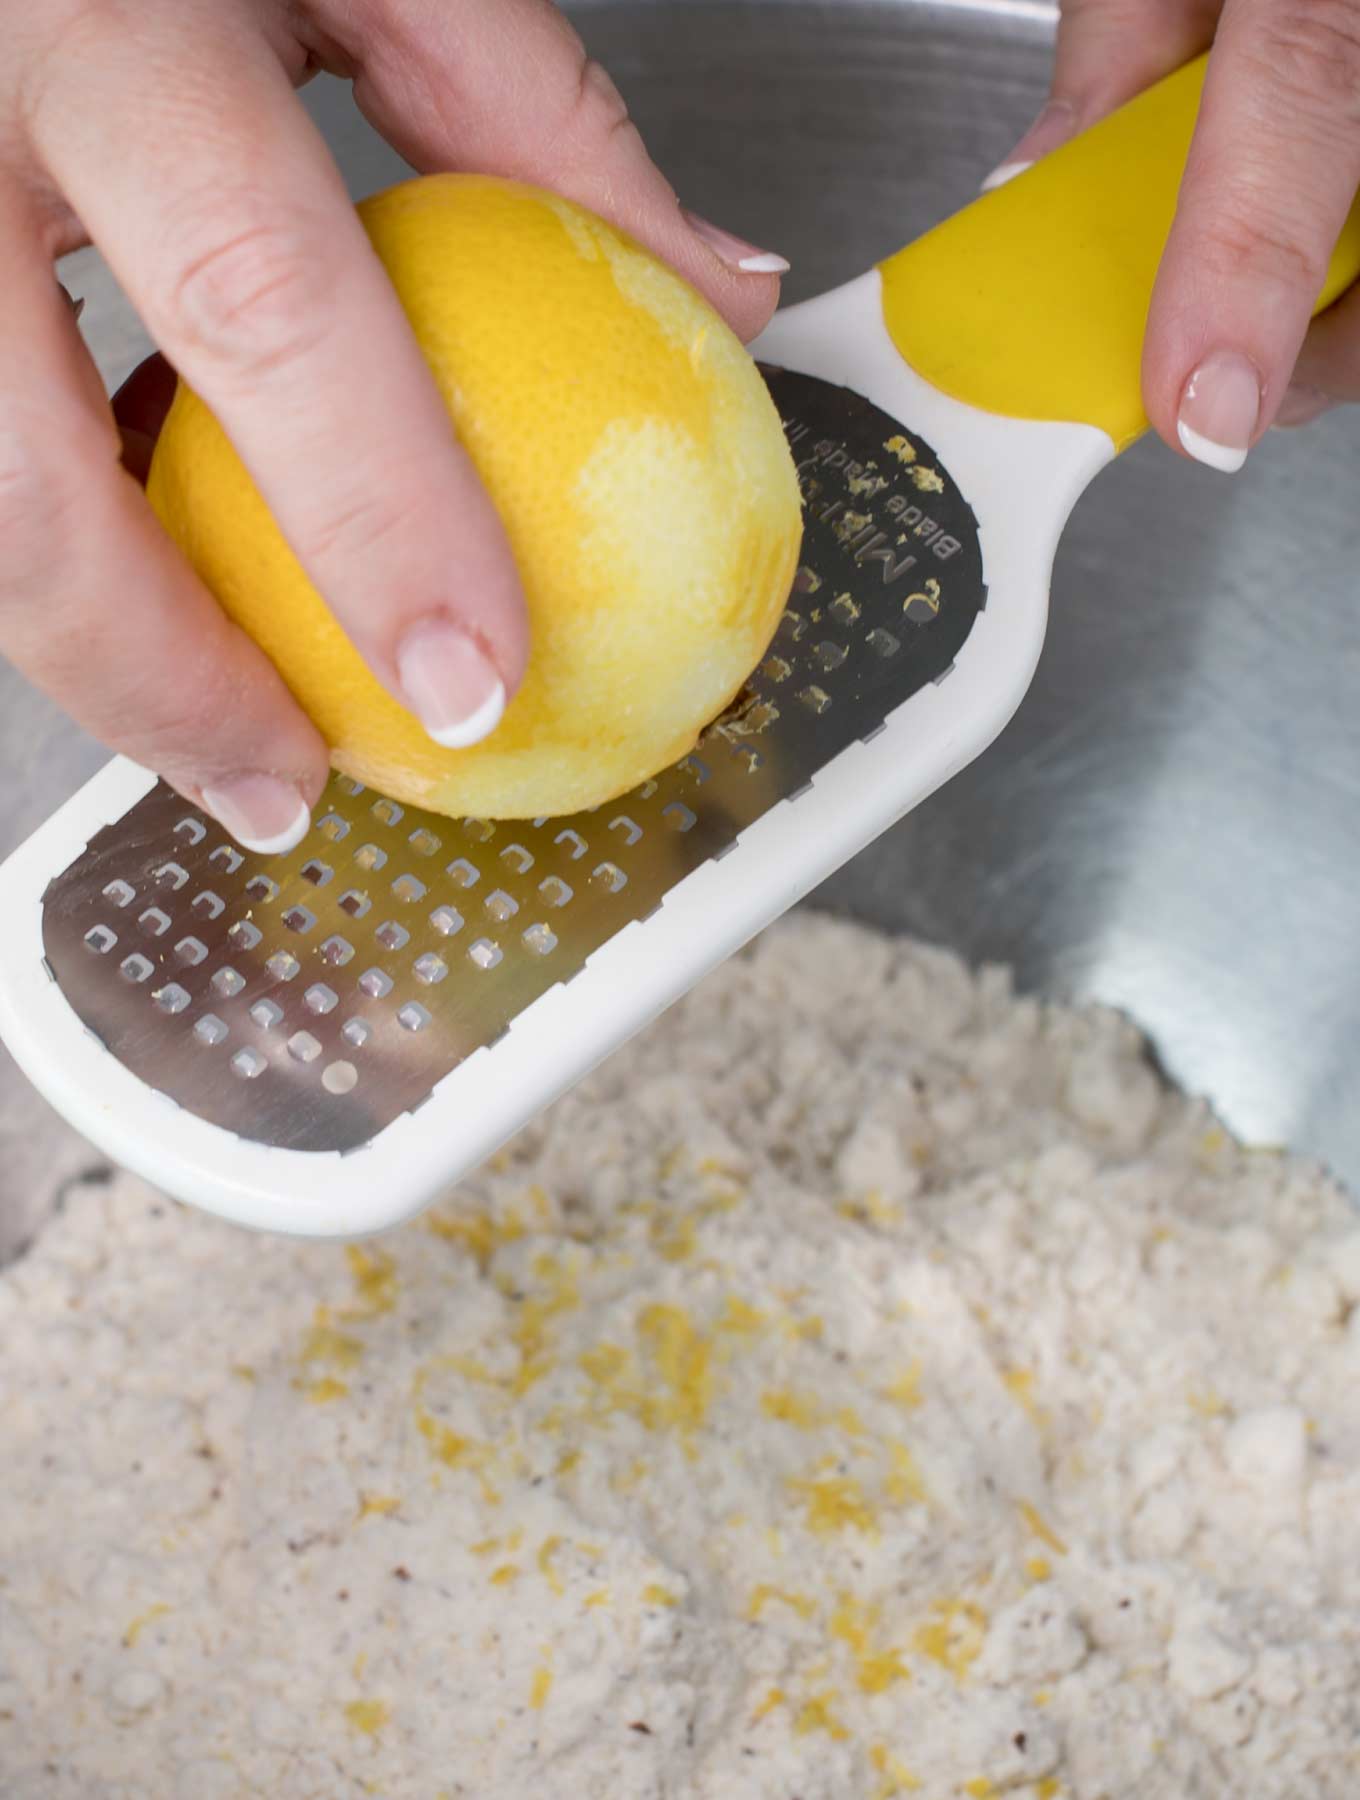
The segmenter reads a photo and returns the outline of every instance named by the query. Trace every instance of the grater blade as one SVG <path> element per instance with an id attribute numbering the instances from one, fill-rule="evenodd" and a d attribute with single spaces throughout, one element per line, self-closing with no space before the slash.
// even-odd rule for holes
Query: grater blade
<path id="1" fill-rule="evenodd" d="M 947 675 L 986 601 L 978 527 L 970 506 L 926 442 L 868 400 L 810 374 L 764 368 L 798 465 L 806 509 L 802 563 L 773 644 L 742 695 L 681 762 L 619 800 L 575 816 L 514 822 L 455 820 L 403 806 L 344 777 L 332 776 L 305 841 L 288 855 L 263 859 L 241 852 L 213 821 L 161 783 L 94 836 L 42 896 L 42 938 L 47 968 L 74 1012 L 111 1055 L 157 1093 L 199 1118 L 263 1146 L 306 1152 L 353 1152 L 417 1106 L 473 1053 L 498 1041 L 528 1005 L 577 974 L 602 945 L 653 914 L 684 879 L 731 850 L 745 830 L 854 743 L 872 738 L 904 700 Z"/>

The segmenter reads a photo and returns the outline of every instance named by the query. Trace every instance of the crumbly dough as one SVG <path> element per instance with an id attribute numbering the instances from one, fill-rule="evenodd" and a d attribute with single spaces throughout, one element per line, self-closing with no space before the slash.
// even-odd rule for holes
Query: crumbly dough
<path id="1" fill-rule="evenodd" d="M 1234 1146 L 1204 1107 L 1161 1086 L 1134 1031 L 1114 1015 L 1047 1008 L 933 950 L 804 915 L 731 963 L 429 1216 L 377 1242 L 348 1248 L 266 1240 L 177 1209 L 126 1177 L 77 1189 L 31 1251 L 0 1278 L 4 1472 L 0 1484 L 0 1792 L 17 1800 L 534 1800 L 577 1794 L 603 1800 L 1186 1800 L 1342 1800 L 1360 1788 L 1360 1229 L 1345 1196 L 1313 1167 Z"/>

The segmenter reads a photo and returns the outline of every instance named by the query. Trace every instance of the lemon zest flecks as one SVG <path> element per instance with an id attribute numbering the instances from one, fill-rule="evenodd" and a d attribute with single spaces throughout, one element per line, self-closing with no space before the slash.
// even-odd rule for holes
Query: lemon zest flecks
<path id="1" fill-rule="evenodd" d="M 546 1703 L 553 1684 L 553 1674 L 547 1667 L 541 1666 L 535 1672 L 530 1690 L 529 1705 L 536 1710 L 541 1710 Z"/>
<path id="2" fill-rule="evenodd" d="M 521 1571 L 518 1565 L 512 1564 L 503 1564 L 494 1569 L 489 1578 L 490 1584 L 494 1586 L 503 1586 L 510 1585 L 519 1578 Z"/>
<path id="3" fill-rule="evenodd" d="M 350 1390 L 347 1384 L 333 1377 L 325 1376 L 303 1387 L 303 1391 L 307 1400 L 313 1404 L 324 1404 L 347 1396 Z"/>
<path id="4" fill-rule="evenodd" d="M 921 1791 L 921 1784 L 907 1765 L 888 1751 L 885 1745 L 875 1744 L 870 1747 L 869 1756 L 871 1765 L 881 1778 L 874 1794 L 874 1800 L 894 1800 L 894 1796 Z"/>
<path id="5" fill-rule="evenodd" d="M 1036 1583 L 1044 1582 L 1050 1579 L 1052 1574 L 1052 1566 L 1046 1558 L 1036 1556 L 1027 1559 L 1024 1566 L 1026 1575 Z"/>
<path id="6" fill-rule="evenodd" d="M 757 1722 L 765 1718 L 778 1707 L 785 1702 L 785 1694 L 780 1688 L 772 1686 L 758 1706 L 753 1715 L 753 1721 Z"/>
<path id="7" fill-rule="evenodd" d="M 778 1603 L 788 1607 L 804 1620 L 809 1619 L 817 1609 L 812 1597 L 768 1584 L 759 1584 L 752 1591 L 745 1616 L 751 1621 L 760 1618 L 766 1606 L 771 1603 Z"/>
<path id="8" fill-rule="evenodd" d="M 373 1699 L 363 1699 L 348 1702 L 344 1708 L 344 1716 L 351 1729 L 369 1736 L 376 1736 L 391 1719 L 390 1707 L 384 1701 Z"/>
<path id="9" fill-rule="evenodd" d="M 979 1606 L 971 1602 L 950 1599 L 939 1602 L 935 1608 L 935 1617 L 918 1627 L 912 1637 L 913 1648 L 944 1668 L 960 1682 L 966 1678 L 969 1669 L 982 1651 L 987 1625 L 986 1615 Z"/>
<path id="10" fill-rule="evenodd" d="M 399 1510 L 402 1502 L 398 1496 L 374 1494 L 361 1494 L 359 1515 L 360 1520 L 370 1516 L 388 1516 Z"/>
<path id="11" fill-rule="evenodd" d="M 885 1397 L 910 1410 L 916 1410 L 924 1403 L 920 1385 L 923 1369 L 922 1361 L 917 1357 L 883 1390 Z"/>
<path id="12" fill-rule="evenodd" d="M 610 1601 L 610 1590 L 606 1588 L 596 1590 L 587 1595 L 583 1603 L 586 1609 L 596 1609 L 608 1605 Z"/>
<path id="13" fill-rule="evenodd" d="M 852 1529 L 868 1533 L 877 1533 L 877 1521 L 873 1508 L 856 1478 L 846 1476 L 821 1476 L 810 1478 L 793 1478 L 788 1484 L 790 1491 L 803 1501 L 806 1511 L 808 1528 L 818 1535 L 830 1535 L 843 1530 Z"/>
<path id="14" fill-rule="evenodd" d="M 563 1582 L 553 1566 L 553 1559 L 563 1542 L 560 1536 L 549 1536 L 542 1544 L 537 1554 L 537 1567 L 555 1594 L 562 1595 L 565 1591 Z"/>
<path id="15" fill-rule="evenodd" d="M 832 1689 L 810 1696 L 804 1701 L 794 1718 L 794 1734 L 798 1736 L 807 1735 L 815 1731 L 824 1732 L 835 1741 L 843 1741 L 849 1737 L 849 1731 L 830 1709 L 833 1702 L 839 1697 Z"/>
<path id="16" fill-rule="evenodd" d="M 135 1647 L 142 1632 L 146 1627 L 170 1612 L 170 1607 L 164 1603 L 155 1603 L 132 1620 L 124 1632 L 122 1639 L 123 1646 L 130 1649 Z"/>
<path id="17" fill-rule="evenodd" d="M 364 1346 L 360 1339 L 337 1330 L 331 1322 L 330 1309 L 320 1304 L 316 1309 L 313 1323 L 300 1351 L 300 1359 L 304 1362 L 324 1362 L 346 1371 L 357 1366 L 363 1354 Z"/>
<path id="18" fill-rule="evenodd" d="M 679 1597 L 663 1586 L 653 1583 L 643 1588 L 642 1597 L 647 1604 L 665 1607 L 676 1607 L 679 1603 Z"/>
<path id="19" fill-rule="evenodd" d="M 386 1252 L 350 1244 L 345 1247 L 345 1254 L 358 1294 L 359 1306 L 343 1309 L 341 1316 L 348 1318 L 371 1318 L 390 1311 L 395 1307 L 399 1289 L 397 1269 L 394 1258 Z"/>
<path id="20" fill-rule="evenodd" d="M 1068 1548 L 1065 1543 L 1046 1523 L 1035 1507 L 1027 1501 L 1020 1501 L 1017 1506 L 1029 1530 L 1057 1555 L 1064 1556 L 1068 1554 Z"/>
<path id="21" fill-rule="evenodd" d="M 917 455 L 916 450 L 903 435 L 894 435 L 885 442 L 884 448 L 896 457 L 901 464 L 908 465 L 915 463 Z"/>

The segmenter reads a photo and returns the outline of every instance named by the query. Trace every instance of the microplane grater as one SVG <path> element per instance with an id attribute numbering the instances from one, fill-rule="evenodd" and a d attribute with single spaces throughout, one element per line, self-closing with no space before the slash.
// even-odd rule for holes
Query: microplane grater
<path id="1" fill-rule="evenodd" d="M 574 977 L 608 938 L 652 915 L 673 888 L 711 858 L 727 855 L 754 820 L 801 791 L 838 752 L 882 729 L 888 712 L 950 670 L 984 601 L 976 521 L 929 448 L 868 402 L 802 374 L 765 370 L 804 478 L 805 532 L 801 564 L 772 645 L 738 700 L 679 763 L 617 801 L 574 816 L 519 821 L 455 820 L 409 807 L 334 775 L 297 850 L 268 859 L 240 851 L 213 821 L 159 782 L 50 883 L 43 900 L 45 959 L 72 1009 L 123 1066 L 195 1116 L 263 1145 L 303 1152 L 354 1151 L 428 1099 L 434 1087 L 477 1050 L 493 1045 L 536 998 Z"/>

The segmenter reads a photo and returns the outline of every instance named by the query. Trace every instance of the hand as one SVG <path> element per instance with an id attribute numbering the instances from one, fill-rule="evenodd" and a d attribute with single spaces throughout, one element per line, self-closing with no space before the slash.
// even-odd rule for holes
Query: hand
<path id="1" fill-rule="evenodd" d="M 133 6 L 98 0 L 0 0 L 0 491 L 0 649 L 99 738 L 159 772 L 251 848 L 282 850 L 299 841 L 327 772 L 327 748 L 265 657 L 223 614 L 157 525 L 129 468 L 163 414 L 174 381 L 164 361 L 144 365 L 120 400 L 129 457 L 52 266 L 54 258 L 92 239 L 139 309 L 158 347 L 215 410 L 313 580 L 377 676 L 446 744 L 489 729 L 524 671 L 528 648 L 523 598 L 507 543 L 326 150 L 292 90 L 319 66 L 350 77 L 367 117 L 417 169 L 472 169 L 535 181 L 590 206 L 665 257 L 749 338 L 772 312 L 783 262 L 687 216 L 647 155 L 618 94 L 549 0 L 144 0 Z"/>
<path id="2" fill-rule="evenodd" d="M 1233 472 L 1270 424 L 1301 425 L 1338 402 L 1360 400 L 1360 288 L 1353 288 L 1310 327 L 1309 322 L 1337 238 L 1360 183 L 1360 0 L 1069 0 L 1061 21 L 1051 98 L 1035 125 L 988 182 L 993 185 L 1048 152 L 1213 43 L 1200 119 L 1149 316 L 1142 371 L 1148 418 L 1168 443 L 1217 468 Z"/>

